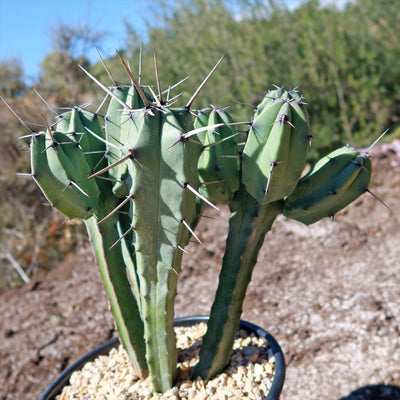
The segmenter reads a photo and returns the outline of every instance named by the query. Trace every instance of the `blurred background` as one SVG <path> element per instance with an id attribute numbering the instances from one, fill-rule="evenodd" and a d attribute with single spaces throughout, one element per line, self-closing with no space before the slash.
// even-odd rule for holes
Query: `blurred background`
<path id="1" fill-rule="evenodd" d="M 132 70 L 138 75 L 140 47 L 142 51 L 141 79 L 144 84 L 155 84 L 153 54 L 156 50 L 162 88 L 165 88 L 189 76 L 175 91 L 181 95 L 183 105 L 220 57 L 224 54 L 224 61 L 193 107 L 202 108 L 211 104 L 221 107 L 229 106 L 229 110 L 236 120 L 250 120 L 253 110 L 268 89 L 276 85 L 298 89 L 307 99 L 313 134 L 310 163 L 332 149 L 347 143 L 357 147 L 368 147 L 386 128 L 391 133 L 383 139 L 388 142 L 400 137 L 399 119 L 400 113 L 400 42 L 398 38 L 400 23 L 400 0 L 317 1 L 217 0 L 90 1 L 0 0 L 0 94 L 32 129 L 41 130 L 45 118 L 50 119 L 67 106 L 90 103 L 96 109 L 104 93 L 85 76 L 78 66 L 82 65 L 94 76 L 108 85 L 113 85 L 96 52 L 97 46 L 114 79 L 121 83 L 130 83 L 116 54 L 116 50 L 128 60 Z M 29 175 L 29 132 L 12 114 L 4 104 L 0 101 L 0 290 L 26 282 L 88 245 L 81 222 L 67 221 L 49 207 Z"/>

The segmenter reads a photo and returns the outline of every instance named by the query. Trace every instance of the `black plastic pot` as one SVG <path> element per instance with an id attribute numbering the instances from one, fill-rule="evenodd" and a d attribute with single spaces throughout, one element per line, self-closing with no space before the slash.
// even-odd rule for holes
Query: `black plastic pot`
<path id="1" fill-rule="evenodd" d="M 110 350 L 119 344 L 119 338 L 114 338 L 97 347 L 78 360 L 62 372 L 58 378 L 54 381 L 42 395 L 39 400 L 54 400 L 57 395 L 60 394 L 64 386 L 68 385 L 69 379 L 71 375 L 74 371 L 79 370 L 87 363 L 102 355 L 108 354 Z M 279 345 L 272 335 L 263 329 L 251 323 L 244 321 L 240 321 L 240 328 L 244 329 L 250 333 L 254 333 L 260 337 L 264 337 L 269 343 L 275 358 L 275 376 L 268 395 L 265 400 L 278 400 L 285 380 L 285 363 L 283 353 Z M 188 317 L 176 318 L 174 322 L 174 326 L 190 326 L 199 322 L 207 322 L 210 316 L 190 316 Z"/>

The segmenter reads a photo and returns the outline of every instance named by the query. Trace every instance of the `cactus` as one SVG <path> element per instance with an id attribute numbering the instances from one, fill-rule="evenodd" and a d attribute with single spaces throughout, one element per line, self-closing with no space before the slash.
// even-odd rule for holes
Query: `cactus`
<path id="1" fill-rule="evenodd" d="M 246 123 L 249 128 L 243 150 L 238 150 L 236 125 L 245 124 L 235 122 L 224 109 L 213 107 L 195 112 L 191 110 L 193 102 L 220 63 L 215 66 L 185 106 L 172 108 L 169 98 L 163 99 L 155 58 L 158 95 L 154 93 L 151 86 L 138 84 L 124 60 L 119 57 L 132 83 L 127 85 L 114 84 L 109 88 L 84 71 L 106 94 L 101 106 L 107 105 L 105 117 L 81 107 L 74 107 L 58 116 L 55 122 L 42 132 L 31 132 L 31 174 L 51 204 L 69 218 L 78 218 L 84 221 L 97 259 L 97 263 L 120 339 L 132 360 L 140 377 L 151 376 L 154 392 L 165 392 L 174 384 L 177 354 L 173 324 L 174 302 L 184 249 L 191 237 L 198 239 L 194 231 L 205 204 L 226 203 L 230 209 L 229 231 L 216 295 L 194 375 L 209 379 L 220 371 L 228 362 L 242 311 L 242 306 L 257 258 L 266 235 L 279 213 L 308 225 L 336 213 L 367 190 L 371 174 L 371 162 L 367 154 L 345 146 L 324 157 L 302 179 L 311 135 L 303 97 L 295 90 L 274 89 L 268 92 L 255 110 L 252 120 Z"/>

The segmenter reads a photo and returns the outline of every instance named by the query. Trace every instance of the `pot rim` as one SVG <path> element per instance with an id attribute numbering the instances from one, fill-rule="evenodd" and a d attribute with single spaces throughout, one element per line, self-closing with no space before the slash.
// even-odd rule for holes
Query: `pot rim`
<path id="1" fill-rule="evenodd" d="M 107 354 L 112 348 L 117 346 L 120 342 L 118 337 L 115 337 L 98 346 L 80 358 L 68 367 L 55 379 L 41 396 L 38 400 L 54 400 L 57 395 L 61 393 L 63 387 L 67 385 L 69 379 L 73 372 L 82 368 L 84 364 L 93 360 L 99 356 Z M 255 324 L 240 319 L 240 328 L 250 332 L 254 332 L 257 336 L 265 338 L 270 345 L 275 359 L 275 375 L 269 393 L 264 400 L 278 400 L 282 390 L 285 378 L 286 369 L 284 357 L 281 347 L 272 335 Z M 194 315 L 196 316 L 179 317 L 174 319 L 174 326 L 189 326 L 199 322 L 206 322 L 210 319 L 208 315 Z"/>

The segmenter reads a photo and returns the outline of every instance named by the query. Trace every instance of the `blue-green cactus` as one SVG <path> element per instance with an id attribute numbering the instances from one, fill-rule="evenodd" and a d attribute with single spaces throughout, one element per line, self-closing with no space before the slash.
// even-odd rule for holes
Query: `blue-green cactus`
<path id="1" fill-rule="evenodd" d="M 201 216 L 202 202 L 228 204 L 231 212 L 229 229 L 219 282 L 200 356 L 194 375 L 209 379 L 223 368 L 229 360 L 247 288 L 265 236 L 280 213 L 307 224 L 336 213 L 368 189 L 371 173 L 371 163 L 368 156 L 351 148 L 342 148 L 322 159 L 307 175 L 300 179 L 304 168 L 311 136 L 303 98 L 296 90 L 288 91 L 278 88 L 268 92 L 255 110 L 243 150 L 239 153 L 233 119 L 223 110 L 214 107 L 193 113 L 191 109 L 192 103 L 221 60 L 217 64 L 184 107 L 171 107 L 168 98 L 163 100 L 156 67 L 158 95 L 154 94 L 151 86 L 140 85 L 121 58 L 132 84 L 108 87 L 87 73 L 107 94 L 103 104 L 107 111 L 104 117 L 81 107 L 74 107 L 60 115 L 44 132 L 32 133 L 31 150 L 31 174 L 51 204 L 69 218 L 81 218 L 86 225 L 119 335 L 140 376 L 150 374 L 155 392 L 164 392 L 174 384 L 177 354 L 173 324 L 174 301 L 184 248 L 188 243 Z"/>

